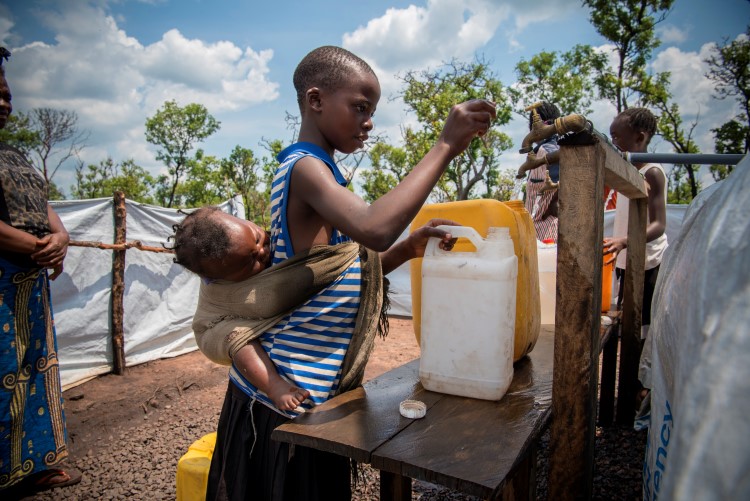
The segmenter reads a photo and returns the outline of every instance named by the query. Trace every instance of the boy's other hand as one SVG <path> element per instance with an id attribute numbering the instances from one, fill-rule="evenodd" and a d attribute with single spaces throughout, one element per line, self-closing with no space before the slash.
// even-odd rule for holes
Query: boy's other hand
<path id="1" fill-rule="evenodd" d="M 442 229 L 436 227 L 442 225 L 459 226 L 460 224 L 451 220 L 435 218 L 429 221 L 423 226 L 411 233 L 405 242 L 409 246 L 410 252 L 415 258 L 423 257 L 429 238 L 434 237 L 440 238 L 439 246 L 442 250 L 449 251 L 452 249 L 457 239 L 452 237 L 450 233 Z"/>
<path id="2" fill-rule="evenodd" d="M 496 116 L 496 105 L 492 101 L 481 99 L 474 99 L 453 106 L 447 119 L 439 140 L 450 146 L 451 155 L 455 157 L 466 149 L 474 137 L 481 137 L 486 134 Z"/>

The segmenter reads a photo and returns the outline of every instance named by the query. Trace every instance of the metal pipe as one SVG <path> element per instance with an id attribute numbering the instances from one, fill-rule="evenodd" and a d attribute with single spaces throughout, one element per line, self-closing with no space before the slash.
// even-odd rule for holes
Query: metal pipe
<path id="1" fill-rule="evenodd" d="M 725 165 L 736 165 L 746 156 L 743 154 L 697 154 L 675 153 L 640 153 L 622 152 L 622 156 L 630 163 L 647 163 L 652 162 L 656 163 L 679 164 Z"/>

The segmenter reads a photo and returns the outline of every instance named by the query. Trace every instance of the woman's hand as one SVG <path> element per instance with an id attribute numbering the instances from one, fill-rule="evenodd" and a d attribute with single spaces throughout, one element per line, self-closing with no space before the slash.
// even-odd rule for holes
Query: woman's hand
<path id="1" fill-rule="evenodd" d="M 57 269 L 59 267 L 61 273 L 63 261 L 67 253 L 69 238 L 67 232 L 59 232 L 55 233 L 51 233 L 38 240 L 37 249 L 29 256 L 41 267 L 55 269 L 55 278 L 58 274 Z"/>
<path id="2" fill-rule="evenodd" d="M 627 238 L 604 238 L 603 243 L 603 255 L 612 254 L 612 257 L 605 262 L 606 265 L 608 265 L 615 261 L 617 257 L 621 251 L 627 248 Z"/>

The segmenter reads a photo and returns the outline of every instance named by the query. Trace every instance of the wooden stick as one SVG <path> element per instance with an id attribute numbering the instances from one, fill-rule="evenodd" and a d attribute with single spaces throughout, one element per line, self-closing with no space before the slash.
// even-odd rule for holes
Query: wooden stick
<path id="1" fill-rule="evenodd" d="M 142 251 L 162 253 L 174 253 L 174 250 L 169 248 L 149 246 L 144 245 L 141 241 L 137 240 L 126 242 L 123 244 L 109 244 L 101 242 L 91 241 L 82 241 L 70 240 L 69 246 L 85 247 L 119 251 L 135 248 Z"/>
<path id="2" fill-rule="evenodd" d="M 115 245 L 123 246 L 122 250 L 114 250 L 113 255 L 111 309 L 111 333 L 112 339 L 114 374 L 119 375 L 124 374 L 125 364 L 124 341 L 124 277 L 125 267 L 126 215 L 125 197 L 123 192 L 116 191 L 113 198 L 114 205 Z"/>

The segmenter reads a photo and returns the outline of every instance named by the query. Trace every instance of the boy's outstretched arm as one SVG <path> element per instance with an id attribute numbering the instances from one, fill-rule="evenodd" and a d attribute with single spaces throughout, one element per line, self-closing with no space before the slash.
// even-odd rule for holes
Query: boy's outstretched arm
<path id="1" fill-rule="evenodd" d="M 442 225 L 450 225 L 457 226 L 458 223 L 445 219 L 430 219 L 425 225 L 411 233 L 407 238 L 391 246 L 387 251 L 380 253 L 381 263 L 384 275 L 389 273 L 402 264 L 411 259 L 416 258 L 423 257 L 429 238 L 434 237 L 441 238 L 440 248 L 444 250 L 451 250 L 455 241 L 450 233 L 436 227 Z"/>
<path id="2" fill-rule="evenodd" d="M 468 146 L 473 138 L 485 134 L 496 116 L 495 105 L 487 100 L 472 100 L 453 106 L 439 139 L 429 152 L 395 188 L 369 205 L 360 197 L 336 183 L 328 168 L 320 161 L 311 157 L 305 157 L 298 162 L 293 171 L 291 191 L 294 201 L 290 200 L 289 212 L 293 211 L 292 203 L 307 205 L 311 211 L 300 208 L 298 213 L 313 213 L 354 240 L 374 250 L 383 251 L 388 249 L 412 220 L 420 209 L 449 163 Z M 312 216 L 309 221 L 299 221 L 300 228 L 318 226 Z M 307 245 L 294 243 L 296 252 L 307 249 Z"/>

